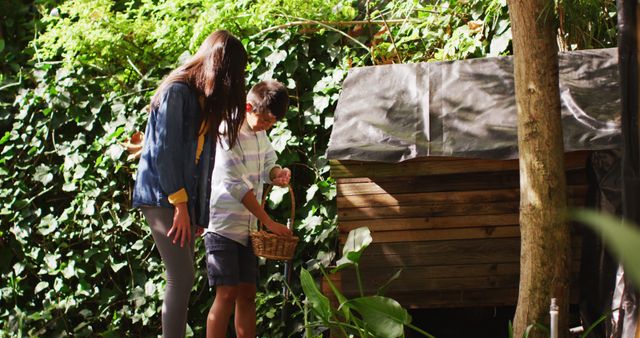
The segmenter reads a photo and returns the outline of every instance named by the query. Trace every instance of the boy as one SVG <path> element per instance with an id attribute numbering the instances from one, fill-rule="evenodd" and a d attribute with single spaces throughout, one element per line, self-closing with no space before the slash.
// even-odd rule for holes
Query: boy
<path id="1" fill-rule="evenodd" d="M 235 309 L 235 329 L 238 338 L 255 337 L 256 317 L 255 301 L 257 270 L 257 260 L 253 252 L 249 238 L 250 228 L 255 228 L 257 218 L 272 232 L 281 235 L 290 235 L 291 231 L 281 224 L 273 221 L 260 206 L 258 200 L 261 196 L 264 182 L 286 187 L 290 180 L 291 174 L 290 170 L 276 165 L 276 155 L 265 133 L 276 121 L 284 116 L 288 107 L 288 93 L 285 86 L 275 81 L 262 81 L 254 86 L 247 96 L 247 102 L 245 120 L 238 132 L 238 139 L 233 148 L 229 149 L 227 140 L 223 137 L 218 141 L 215 164 L 212 176 L 211 207 L 209 224 L 205 234 L 205 244 L 207 252 L 207 264 L 209 284 L 216 287 L 216 295 L 207 318 L 207 338 L 224 338 L 232 311 Z"/>

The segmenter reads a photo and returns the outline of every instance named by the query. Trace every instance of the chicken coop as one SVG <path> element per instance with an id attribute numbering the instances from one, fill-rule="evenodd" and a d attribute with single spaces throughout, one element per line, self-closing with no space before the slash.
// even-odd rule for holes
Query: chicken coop
<path id="1" fill-rule="evenodd" d="M 385 292 L 408 309 L 516 305 L 518 295 L 520 248 L 519 215 L 519 181 L 515 99 L 512 57 L 496 57 L 460 61 L 372 66 L 351 69 L 344 82 L 336 110 L 334 124 L 327 154 L 331 165 L 331 174 L 337 183 L 338 226 L 342 244 L 350 230 L 364 226 L 370 229 L 373 240 L 361 257 L 360 268 L 365 294 L 372 294 L 401 268 L 401 273 Z M 619 110 L 620 105 L 616 49 L 602 49 L 564 53 L 559 56 L 563 131 L 568 202 L 569 206 L 584 206 L 592 189 L 587 179 L 592 153 L 618 148 L 620 143 Z M 572 301 L 579 300 L 581 242 L 577 232 L 573 239 Z M 333 277 L 347 297 L 359 294 L 354 270 L 346 269 Z"/>

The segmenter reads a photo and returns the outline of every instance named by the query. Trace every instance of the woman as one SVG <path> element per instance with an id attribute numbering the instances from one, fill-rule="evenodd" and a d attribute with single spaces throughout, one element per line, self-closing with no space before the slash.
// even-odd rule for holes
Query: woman
<path id="1" fill-rule="evenodd" d="M 232 144 L 236 142 L 238 128 L 241 124 L 246 101 L 244 73 L 247 62 L 247 53 L 239 40 L 226 31 L 221 30 L 213 33 L 203 42 L 197 53 L 163 80 L 151 101 L 151 111 L 146 128 L 144 144 L 140 158 L 133 196 L 133 207 L 140 207 L 147 222 L 166 269 L 166 287 L 162 310 L 162 329 L 164 338 L 181 337 L 185 335 L 188 302 L 195 275 L 193 261 L 196 226 L 206 227 L 208 220 L 208 191 L 212 165 L 211 152 L 218 138 L 218 126 L 222 121 L 231 126 L 226 136 Z"/>

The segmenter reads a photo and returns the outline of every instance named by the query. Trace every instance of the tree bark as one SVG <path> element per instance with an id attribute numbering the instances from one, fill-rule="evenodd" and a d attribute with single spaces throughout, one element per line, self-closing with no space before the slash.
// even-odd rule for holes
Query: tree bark
<path id="1" fill-rule="evenodd" d="M 556 26 L 554 22 L 554 2 L 546 0 L 508 0 L 513 38 L 515 90 L 518 118 L 518 138 L 520 173 L 520 217 L 521 245 L 519 297 L 514 320 L 514 337 L 521 337 L 529 325 L 540 324 L 549 327 L 549 306 L 552 298 L 556 298 L 559 306 L 559 337 L 568 336 L 568 322 L 570 269 L 570 232 L 565 217 L 567 205 L 563 142 L 561 122 L 556 35 Z M 547 337 L 544 331 L 534 327 L 528 337 Z"/>

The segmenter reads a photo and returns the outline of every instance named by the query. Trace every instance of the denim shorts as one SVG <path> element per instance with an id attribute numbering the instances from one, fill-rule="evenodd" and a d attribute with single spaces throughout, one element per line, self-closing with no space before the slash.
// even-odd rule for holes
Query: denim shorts
<path id="1" fill-rule="evenodd" d="M 257 259 L 253 252 L 251 245 L 246 246 L 218 234 L 209 232 L 205 234 L 204 239 L 207 254 L 206 256 L 209 286 L 223 285 L 234 286 L 243 283 L 256 283 L 258 275 Z"/>

